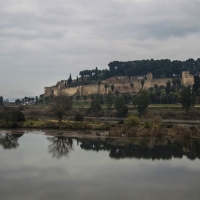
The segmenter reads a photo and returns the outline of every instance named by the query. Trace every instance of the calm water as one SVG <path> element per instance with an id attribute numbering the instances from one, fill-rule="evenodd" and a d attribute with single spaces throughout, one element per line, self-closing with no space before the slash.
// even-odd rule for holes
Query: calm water
<path id="1" fill-rule="evenodd" d="M 46 135 L 42 132 L 27 132 L 19 134 L 8 134 L 4 131 L 0 131 L 0 200 L 50 200 L 61 199 L 110 200 L 134 199 L 149 200 L 170 200 L 174 199 L 187 200 L 200 200 L 200 141 L 152 140 L 139 140 L 94 138 L 90 139 L 70 138 L 60 136 L 58 137 Z"/>

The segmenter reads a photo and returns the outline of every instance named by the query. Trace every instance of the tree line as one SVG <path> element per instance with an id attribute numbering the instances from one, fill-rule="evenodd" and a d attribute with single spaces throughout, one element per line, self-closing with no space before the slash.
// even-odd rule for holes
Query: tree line
<path id="1" fill-rule="evenodd" d="M 150 71 L 152 73 L 154 78 L 170 78 L 181 77 L 182 73 L 182 71 L 188 71 L 191 73 L 190 74 L 194 75 L 198 72 L 200 72 L 200 58 L 196 59 L 191 58 L 184 61 L 176 60 L 171 61 L 170 59 L 166 59 L 154 60 L 154 59 L 127 61 L 113 61 L 109 63 L 108 64 L 109 69 L 102 69 L 102 70 L 97 68 L 90 70 L 84 70 L 80 71 L 79 76 L 80 74 L 80 78 L 76 77 L 76 82 L 87 82 L 91 81 L 104 80 L 111 77 L 118 76 L 141 76 L 145 77 Z M 67 83 L 71 83 L 72 79 L 71 78 L 71 73 Z"/>

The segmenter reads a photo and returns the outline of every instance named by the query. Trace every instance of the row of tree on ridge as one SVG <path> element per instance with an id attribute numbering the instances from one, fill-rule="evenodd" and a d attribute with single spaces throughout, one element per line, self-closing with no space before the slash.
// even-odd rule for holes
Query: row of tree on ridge
<path id="1" fill-rule="evenodd" d="M 185 61 L 175 60 L 172 61 L 169 59 L 153 60 L 155 59 L 146 60 L 124 61 L 113 61 L 108 64 L 109 69 L 102 69 L 102 70 L 97 68 L 90 70 L 84 70 L 80 71 L 79 75 L 81 76 L 81 82 L 96 80 L 94 81 L 100 80 L 104 80 L 111 77 L 118 76 L 140 76 L 145 77 L 147 73 L 151 72 L 152 73 L 154 78 L 172 78 L 181 77 L 182 73 L 182 71 L 188 71 L 193 75 L 200 71 L 200 58 L 196 59 L 190 58 Z M 68 84 L 72 82 L 72 78 L 70 73 L 70 76 L 68 80 Z M 77 75 L 76 82 L 80 81 Z"/>

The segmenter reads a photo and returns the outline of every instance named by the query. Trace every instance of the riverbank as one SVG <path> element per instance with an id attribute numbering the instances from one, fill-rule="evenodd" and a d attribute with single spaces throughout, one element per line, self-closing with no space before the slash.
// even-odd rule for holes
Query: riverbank
<path id="1" fill-rule="evenodd" d="M 22 123 L 14 123 L 9 124 L 10 128 L 25 129 L 35 129 L 40 130 L 51 129 L 59 131 L 59 132 L 67 130 L 70 131 L 82 131 L 86 135 L 96 136 L 115 137 L 123 137 L 146 138 L 181 138 L 185 139 L 196 138 L 200 138 L 200 128 L 198 120 L 194 121 L 190 120 L 191 121 L 183 120 L 163 120 L 158 117 L 156 117 L 149 120 L 143 120 L 136 123 L 131 122 L 126 120 L 122 120 L 122 119 L 118 121 L 114 120 L 109 121 L 104 118 L 85 119 L 84 121 L 78 121 L 66 120 L 60 123 L 56 120 L 44 120 L 28 119 Z M 0 128 L 7 128 L 6 123 L 0 123 Z M 70 134 L 66 135 L 69 136 Z"/>

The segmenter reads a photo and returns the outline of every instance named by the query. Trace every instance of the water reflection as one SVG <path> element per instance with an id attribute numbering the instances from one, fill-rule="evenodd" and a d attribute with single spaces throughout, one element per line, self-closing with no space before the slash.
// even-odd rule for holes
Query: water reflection
<path id="1" fill-rule="evenodd" d="M 104 150 L 109 151 L 109 155 L 111 158 L 118 159 L 125 158 L 150 159 L 154 160 L 155 159 L 163 159 L 182 158 L 183 156 L 187 156 L 187 158 L 192 159 L 200 158 L 200 141 L 198 140 L 180 141 L 182 140 L 166 139 L 161 140 L 151 139 L 147 140 L 143 139 L 127 140 L 129 139 L 116 139 L 106 138 L 105 140 L 97 139 L 78 139 L 80 143 L 80 147 L 85 150 L 100 151 Z"/>
<path id="2" fill-rule="evenodd" d="M 20 137 L 24 134 L 14 134 L 0 133 L 0 145 L 5 149 L 15 149 L 19 146 L 19 142 L 18 141 L 19 137 Z"/>
<path id="3" fill-rule="evenodd" d="M 62 136 L 57 136 L 53 137 L 47 137 L 48 141 L 52 143 L 48 146 L 48 152 L 52 154 L 52 157 L 56 157 L 58 159 L 62 157 L 69 156 L 67 155 L 71 152 L 70 151 L 74 150 L 73 146 L 73 142 L 72 138 L 70 138 Z"/>
<path id="4" fill-rule="evenodd" d="M 181 158 L 184 156 L 192 160 L 198 158 L 196 159 L 200 159 L 200 140 L 186 140 L 186 141 L 175 139 L 140 139 L 118 138 L 105 138 L 101 137 L 91 138 L 66 137 L 62 135 L 57 136 L 48 136 L 47 139 L 50 143 L 48 146 L 48 152 L 55 158 L 59 159 L 62 157 L 68 157 L 71 151 L 74 150 L 74 142 L 76 141 L 78 146 L 82 149 L 88 151 L 97 151 L 95 152 L 103 151 L 107 151 L 110 158 L 115 159 L 133 158 L 142 159 L 140 158 L 153 160 L 158 159 L 168 160 L 174 158 Z M 15 149 L 19 147 L 19 138 L 24 134 L 13 134 L 4 132 L 0 134 L 0 145 L 5 149 Z"/>

